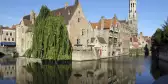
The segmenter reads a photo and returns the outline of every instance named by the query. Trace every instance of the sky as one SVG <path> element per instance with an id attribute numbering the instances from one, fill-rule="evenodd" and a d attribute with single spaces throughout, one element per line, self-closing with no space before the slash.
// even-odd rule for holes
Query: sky
<path id="1" fill-rule="evenodd" d="M 8 26 L 12 26 L 14 24 L 18 24 L 21 20 L 23 16 L 30 14 L 30 11 L 33 10 L 37 13 L 39 12 L 40 8 L 42 5 L 46 5 L 52 10 L 63 7 L 67 1 L 69 5 L 73 5 L 75 0 L 1 0 L 0 7 L 0 25 Z M 155 31 L 157 28 L 161 28 L 162 25 L 167 18 L 168 14 L 168 10 L 166 10 L 164 9 L 168 8 L 167 2 L 168 4 L 168 0 L 137 0 L 137 4 L 138 22 L 138 28 L 139 32 L 143 32 L 143 34 L 147 36 L 151 36 Z M 96 22 L 103 16 L 106 18 L 111 18 L 116 14 L 119 20 L 124 20 L 128 18 L 129 0 L 79 0 L 83 9 L 84 14 L 88 21 L 95 22 Z"/>

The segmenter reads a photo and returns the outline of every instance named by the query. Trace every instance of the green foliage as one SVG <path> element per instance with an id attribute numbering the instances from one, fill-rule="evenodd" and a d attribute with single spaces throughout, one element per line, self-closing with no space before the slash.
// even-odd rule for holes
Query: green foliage
<path id="1" fill-rule="evenodd" d="M 162 29 L 160 29 L 158 28 L 154 34 L 153 37 L 153 43 L 154 41 L 153 45 L 160 45 L 167 44 L 168 42 L 168 18 L 167 21 L 166 20 L 162 27 Z"/>
<path id="2" fill-rule="evenodd" d="M 71 44 L 68 37 L 68 32 L 66 27 L 64 23 L 63 17 L 59 16 L 53 16 L 50 14 L 50 10 L 45 6 L 42 6 L 40 13 L 36 20 L 33 30 L 33 36 L 32 53 L 33 57 L 37 58 L 48 59 L 52 59 L 59 60 L 63 58 L 69 58 L 70 61 L 71 59 L 71 54 L 72 50 L 71 48 Z"/>
<path id="3" fill-rule="evenodd" d="M 165 20 L 165 24 L 162 26 L 163 30 L 163 40 L 166 44 L 168 41 L 168 18 L 166 22 Z"/>
<path id="4" fill-rule="evenodd" d="M 162 36 L 163 32 L 162 30 L 158 28 L 155 33 L 154 36 L 155 42 L 158 44 L 160 44 L 162 40 Z"/>

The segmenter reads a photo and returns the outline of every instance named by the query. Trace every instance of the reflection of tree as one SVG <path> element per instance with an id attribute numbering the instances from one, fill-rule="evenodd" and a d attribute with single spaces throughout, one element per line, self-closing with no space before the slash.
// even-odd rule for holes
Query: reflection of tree
<path id="1" fill-rule="evenodd" d="M 151 71 L 150 71 L 154 79 L 157 80 L 161 75 L 161 73 L 158 67 L 158 60 L 157 59 L 153 59 L 151 65 Z"/>
<path id="2" fill-rule="evenodd" d="M 34 63 L 36 64 L 29 64 L 26 66 L 26 70 L 30 73 L 32 74 L 33 78 L 33 80 L 31 84 L 68 84 L 69 77 L 70 77 L 72 68 L 71 65 L 53 65 L 55 66 L 49 65 L 41 65 L 38 63 Z"/>

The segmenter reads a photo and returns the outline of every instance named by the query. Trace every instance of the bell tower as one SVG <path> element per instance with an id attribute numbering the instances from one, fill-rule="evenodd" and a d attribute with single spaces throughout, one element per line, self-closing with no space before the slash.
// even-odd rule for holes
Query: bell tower
<path id="1" fill-rule="evenodd" d="M 137 0 L 129 0 L 129 16 L 128 21 L 132 31 L 132 35 L 137 36 L 138 34 L 137 20 Z"/>

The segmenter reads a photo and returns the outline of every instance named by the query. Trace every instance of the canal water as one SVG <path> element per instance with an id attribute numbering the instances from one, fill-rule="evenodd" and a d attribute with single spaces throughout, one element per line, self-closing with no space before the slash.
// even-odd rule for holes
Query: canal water
<path id="1" fill-rule="evenodd" d="M 0 58 L 0 84 L 151 84 L 162 75 L 166 75 L 167 69 L 162 69 L 163 71 L 157 67 L 160 65 L 163 67 L 167 65 L 164 61 L 161 65 L 156 62 L 151 60 L 150 56 L 145 58 L 143 57 L 128 57 L 124 56 L 122 57 L 118 57 L 109 59 L 105 59 L 94 61 L 75 62 L 67 63 L 62 62 L 61 64 L 55 64 L 36 62 L 33 63 L 29 61 L 24 58 L 18 58 L 14 59 L 9 57 L 4 58 Z M 164 74 L 161 73 L 164 72 Z"/>

